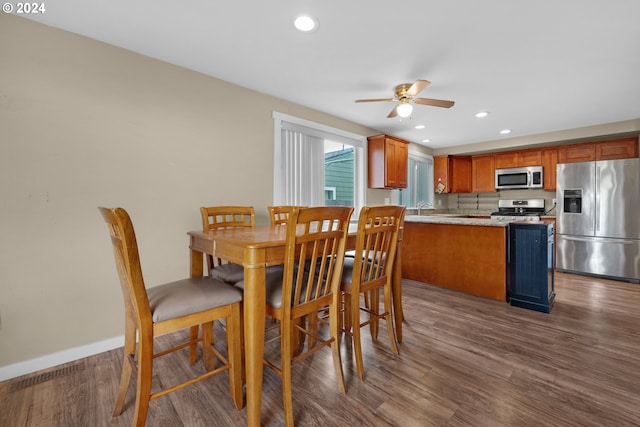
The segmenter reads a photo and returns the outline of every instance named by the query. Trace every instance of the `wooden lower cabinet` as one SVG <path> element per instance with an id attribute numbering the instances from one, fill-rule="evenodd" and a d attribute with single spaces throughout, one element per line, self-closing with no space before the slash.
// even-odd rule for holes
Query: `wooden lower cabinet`
<path id="1" fill-rule="evenodd" d="M 506 301 L 507 278 L 507 227 L 495 226 L 461 225 L 409 222 L 405 222 L 403 236 L 401 265 L 402 277 L 475 295 L 502 301 Z"/>

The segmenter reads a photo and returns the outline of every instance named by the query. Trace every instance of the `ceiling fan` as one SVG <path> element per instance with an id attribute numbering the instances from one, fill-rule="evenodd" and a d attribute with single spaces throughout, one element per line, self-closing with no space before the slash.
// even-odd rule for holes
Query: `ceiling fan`
<path id="1" fill-rule="evenodd" d="M 396 86 L 394 90 L 395 94 L 395 98 L 371 99 L 359 99 L 354 102 L 380 102 L 399 101 L 400 103 L 389 113 L 388 118 L 392 118 L 397 116 L 404 117 L 410 116 L 413 110 L 413 103 L 417 104 L 435 106 L 445 108 L 449 108 L 455 105 L 453 101 L 425 98 L 417 98 L 415 96 L 431 84 L 428 80 L 417 80 L 412 84 L 407 83 Z"/>

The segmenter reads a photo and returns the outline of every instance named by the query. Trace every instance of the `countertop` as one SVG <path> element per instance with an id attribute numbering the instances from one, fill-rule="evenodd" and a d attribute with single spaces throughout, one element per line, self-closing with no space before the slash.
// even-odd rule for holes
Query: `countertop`
<path id="1" fill-rule="evenodd" d="M 489 226 L 498 227 L 505 227 L 512 221 L 505 221 L 493 220 L 488 218 L 468 216 L 462 216 L 458 214 L 439 214 L 435 215 L 405 215 L 405 222 L 426 223 L 457 225 Z"/>

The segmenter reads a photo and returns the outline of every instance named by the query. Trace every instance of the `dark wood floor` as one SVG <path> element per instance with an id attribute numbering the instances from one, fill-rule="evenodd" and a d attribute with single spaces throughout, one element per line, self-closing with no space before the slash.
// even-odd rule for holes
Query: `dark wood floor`
<path id="1" fill-rule="evenodd" d="M 529 426 L 640 426 L 640 285 L 556 273 L 556 303 L 549 315 L 409 281 L 404 285 L 405 333 L 399 358 L 390 354 L 382 326 L 380 341 L 374 344 L 365 336 L 365 382 L 358 382 L 351 358 L 350 345 L 343 344 L 347 395 L 340 395 L 337 390 L 329 351 L 322 351 L 294 368 L 294 402 L 296 423 L 300 426 Z M 111 417 L 121 362 L 121 351 L 110 351 L 68 364 L 0 383 L 0 426 L 127 426 L 131 424 L 133 392 L 131 387 L 126 411 L 119 417 Z M 228 396 L 227 377 L 223 374 L 151 402 L 147 426 L 229 426 L 246 424 L 246 411 L 236 411 Z M 265 369 L 262 417 L 264 426 L 278 426 L 283 424 L 279 376 Z M 172 381 L 188 370 L 203 370 L 201 363 L 189 368 L 184 354 L 179 353 L 171 359 L 159 362 L 157 368 L 164 372 L 153 381 Z"/>

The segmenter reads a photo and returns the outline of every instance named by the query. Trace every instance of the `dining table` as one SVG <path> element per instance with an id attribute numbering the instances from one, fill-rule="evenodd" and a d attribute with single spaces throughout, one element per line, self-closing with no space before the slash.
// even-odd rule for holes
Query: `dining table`
<path id="1" fill-rule="evenodd" d="M 275 226 L 259 226 L 250 228 L 220 229 L 207 231 L 189 231 L 190 243 L 190 259 L 191 277 L 201 277 L 207 274 L 204 270 L 204 255 L 210 255 L 244 266 L 244 291 L 243 308 L 247 426 L 260 426 L 262 391 L 265 323 L 266 311 L 265 270 L 268 266 L 285 264 L 286 225 Z M 402 342 L 402 323 L 403 319 L 400 262 L 401 246 L 399 241 L 394 268 L 393 283 L 393 307 L 397 341 Z M 346 248 L 351 249 L 355 247 L 357 224 L 351 223 Z M 398 239 L 400 240 L 402 234 L 402 227 Z"/>

